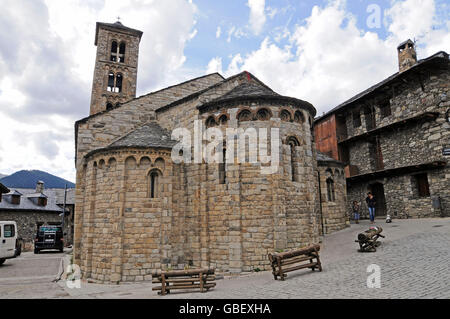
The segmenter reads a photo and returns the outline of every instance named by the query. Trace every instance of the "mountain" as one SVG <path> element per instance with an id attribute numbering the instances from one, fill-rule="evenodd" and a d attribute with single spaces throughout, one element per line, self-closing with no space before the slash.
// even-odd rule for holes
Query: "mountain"
<path id="1" fill-rule="evenodd" d="M 42 171 L 36 170 L 22 170 L 10 175 L 0 179 L 0 183 L 10 188 L 35 188 L 37 181 L 44 181 L 44 188 L 64 188 L 66 183 L 68 188 L 74 188 L 75 184 L 66 180 L 48 173 Z"/>
<path id="2" fill-rule="evenodd" d="M 1 179 L 8 176 L 9 175 L 3 174 L 0 173 L 0 179 Z"/>

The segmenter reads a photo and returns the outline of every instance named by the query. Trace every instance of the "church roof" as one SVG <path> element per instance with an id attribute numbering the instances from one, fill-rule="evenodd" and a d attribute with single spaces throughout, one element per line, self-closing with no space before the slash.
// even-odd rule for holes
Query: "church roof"
<path id="1" fill-rule="evenodd" d="M 140 148 L 163 148 L 170 149 L 179 142 L 171 140 L 171 135 L 168 131 L 164 129 L 156 122 L 152 121 L 136 129 L 119 139 L 112 143 L 108 146 L 104 148 L 99 149 L 92 151 L 85 156 L 88 157 L 94 154 L 102 151 L 118 149 L 131 147 Z"/>
<path id="2" fill-rule="evenodd" d="M 291 97 L 283 96 L 275 92 L 248 72 L 243 72 L 238 75 L 247 74 L 247 81 L 240 84 L 232 90 L 217 98 L 202 104 L 197 107 L 200 110 L 207 110 L 211 107 L 219 106 L 220 105 L 239 101 L 258 100 L 263 100 L 278 103 L 287 103 L 296 105 L 305 108 L 310 112 L 312 116 L 316 116 L 316 110 L 313 105 L 305 101 Z M 230 80 L 228 79 L 224 81 Z"/>
<path id="3" fill-rule="evenodd" d="M 95 45 L 97 45 L 98 41 L 98 34 L 100 27 L 110 28 L 114 29 L 114 31 L 120 30 L 126 32 L 126 33 L 130 33 L 139 37 L 140 38 L 142 37 L 143 33 L 142 31 L 124 26 L 120 21 L 118 21 L 114 23 L 109 23 L 97 22 L 96 26 Z"/>
<path id="4" fill-rule="evenodd" d="M 254 96 L 281 96 L 275 92 L 267 87 L 265 87 L 253 82 L 248 82 L 239 85 L 233 89 L 229 92 L 213 101 L 219 101 L 237 98 L 240 97 L 245 96 L 249 97 Z"/>
<path id="5" fill-rule="evenodd" d="M 171 148 L 178 142 L 171 140 L 171 134 L 167 130 L 163 129 L 160 125 L 155 122 L 149 122 L 128 134 L 108 146 L 112 148 L 121 147 L 146 147 L 167 148 Z"/>

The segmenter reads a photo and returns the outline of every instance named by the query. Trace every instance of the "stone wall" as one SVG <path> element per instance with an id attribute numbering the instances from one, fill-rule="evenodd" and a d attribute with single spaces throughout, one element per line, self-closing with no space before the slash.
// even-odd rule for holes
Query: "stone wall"
<path id="1" fill-rule="evenodd" d="M 447 162 L 447 167 L 440 169 L 427 169 L 417 170 L 408 174 L 402 173 L 397 176 L 390 176 L 375 181 L 368 176 L 366 182 L 350 182 L 348 192 L 348 206 L 353 200 L 362 201 L 365 207 L 365 196 L 371 185 L 377 182 L 382 184 L 385 192 L 387 213 L 392 216 L 405 217 L 429 217 L 448 216 L 450 212 L 450 176 L 448 172 L 448 163 L 449 157 L 443 155 L 443 147 L 450 147 L 450 124 L 445 120 L 445 115 L 450 106 L 449 92 L 450 75 L 448 69 L 428 68 L 420 78 L 415 72 L 405 76 L 405 81 L 397 81 L 393 89 L 385 90 L 383 94 L 372 94 L 370 98 L 362 100 L 351 109 L 347 109 L 347 118 L 348 138 L 353 137 L 366 132 L 364 112 L 361 112 L 361 127 L 355 129 L 352 124 L 352 110 L 373 105 L 376 111 L 375 115 L 377 128 L 404 121 L 402 125 L 394 129 L 386 131 L 381 131 L 374 137 L 379 139 L 384 169 L 392 169 L 410 166 L 415 166 L 432 162 Z M 350 165 L 358 166 L 359 174 L 367 174 L 376 170 L 374 155 L 370 153 L 368 137 L 347 143 L 350 155 Z M 428 177 L 430 196 L 423 198 L 418 197 L 417 187 L 414 183 L 414 174 L 426 173 Z M 386 98 L 386 92 L 392 93 L 389 100 L 391 108 L 391 115 L 383 117 L 379 107 Z M 430 117 L 415 121 L 408 120 L 426 112 L 437 113 L 437 118 Z M 441 208 L 435 208 L 432 204 L 440 198 Z"/>
<path id="2" fill-rule="evenodd" d="M 272 117 L 264 121 L 251 121 L 238 123 L 235 119 L 239 109 L 246 106 L 235 105 L 220 111 L 229 115 L 230 121 L 222 129 L 234 126 L 244 128 L 276 128 L 280 130 L 281 160 L 276 174 L 261 175 L 261 164 L 238 163 L 235 151 L 235 162 L 226 163 L 226 183 L 221 185 L 219 177 L 219 164 L 171 164 L 170 151 L 128 149 L 100 152 L 86 159 L 83 169 L 78 172 L 77 194 L 79 214 L 76 224 L 78 245 L 75 251 L 75 261 L 81 265 L 84 277 L 104 282 L 135 281 L 148 280 L 152 269 L 182 269 L 189 266 L 215 267 L 221 273 L 239 273 L 257 269 L 266 270 L 270 268 L 267 257 L 268 252 L 302 247 L 319 241 L 318 198 L 315 191 L 318 186 L 317 169 L 309 119 L 311 115 L 303 109 L 304 122 L 298 123 L 281 121 L 279 117 L 280 106 L 254 102 L 249 108 L 255 111 L 261 108 L 271 109 Z M 165 164 L 162 170 L 161 195 L 155 199 L 148 199 L 148 170 L 157 163 L 156 157 L 161 157 Z M 300 142 L 294 150 L 296 181 L 292 181 L 291 166 L 291 149 L 286 143 L 291 135 Z M 183 114 L 189 119 L 189 107 L 193 109 L 191 118 L 207 119 L 208 114 L 199 114 L 195 103 L 187 101 L 179 108 L 187 110 Z M 161 123 L 169 123 L 171 108 L 161 118 Z M 172 117 L 176 125 L 182 124 L 182 117 Z M 175 127 L 174 123 L 165 125 L 169 128 Z M 283 106 L 285 110 L 293 106 Z M 146 156 L 150 160 L 142 162 Z"/>
<path id="3" fill-rule="evenodd" d="M 341 165 L 329 162 L 331 163 L 319 163 L 318 169 L 320 181 L 321 201 L 321 222 L 323 225 L 323 234 L 329 234 L 341 230 L 349 226 L 349 222 L 351 210 L 347 205 L 347 195 L 345 174 L 343 164 Z M 330 177 L 334 181 L 334 186 L 335 200 L 328 200 L 327 181 Z"/>

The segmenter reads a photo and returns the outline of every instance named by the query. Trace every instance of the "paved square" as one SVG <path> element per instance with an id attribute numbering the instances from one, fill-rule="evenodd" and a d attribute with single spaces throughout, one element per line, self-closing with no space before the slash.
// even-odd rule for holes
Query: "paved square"
<path id="1" fill-rule="evenodd" d="M 358 244 L 354 242 L 358 234 L 372 226 L 366 221 L 334 234 L 325 237 L 321 254 L 321 260 L 324 268 L 323 272 L 314 272 L 307 270 L 289 273 L 285 282 L 274 281 L 270 272 L 257 273 L 242 276 L 238 278 L 227 278 L 217 281 L 217 287 L 207 293 L 175 293 L 162 297 L 151 291 L 151 283 L 129 284 L 117 286 L 110 285 L 82 284 L 82 289 L 65 290 L 74 297 L 117 298 L 180 298 L 184 299 L 207 298 L 332 298 L 450 298 L 450 218 L 444 219 L 396 220 L 390 225 L 380 221 L 376 224 L 383 227 L 383 233 L 386 237 L 375 253 L 357 253 Z M 372 264 L 380 265 L 381 271 L 381 289 L 371 289 L 367 288 L 367 267 Z"/>
<path id="2" fill-rule="evenodd" d="M 177 298 L 186 299 L 209 298 L 229 299 L 246 298 L 280 298 L 284 299 L 293 298 L 392 298 L 396 299 L 413 298 L 450 298 L 450 218 L 442 219 L 396 220 L 391 224 L 387 224 L 382 221 L 376 224 L 383 228 L 384 239 L 379 239 L 382 243 L 375 253 L 357 253 L 358 244 L 354 242 L 358 233 L 367 229 L 371 225 L 366 221 L 324 238 L 321 253 L 323 272 L 315 272 L 305 270 L 289 273 L 285 282 L 274 281 L 271 272 L 255 273 L 218 280 L 216 288 L 206 293 L 175 293 L 161 297 L 151 290 L 152 284 L 148 282 L 133 284 L 107 285 L 82 282 L 81 289 L 68 289 L 63 279 L 55 284 L 52 280 L 57 274 L 61 254 L 46 254 L 34 255 L 27 253 L 17 259 L 7 261 L 0 269 L 0 298 L 164 298 Z M 381 267 L 381 289 L 371 289 L 367 288 L 367 266 L 375 264 Z M 41 270 L 32 271 L 33 264 Z M 70 260 L 70 256 L 66 256 L 66 261 Z"/>

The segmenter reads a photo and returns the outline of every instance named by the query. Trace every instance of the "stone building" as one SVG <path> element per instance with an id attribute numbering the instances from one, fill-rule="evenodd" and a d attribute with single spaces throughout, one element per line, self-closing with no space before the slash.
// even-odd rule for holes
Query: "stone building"
<path id="1" fill-rule="evenodd" d="M 63 211 L 63 194 L 64 190 L 44 189 L 44 182 L 37 182 L 36 189 L 11 188 L 9 192 L 0 197 L 0 220 L 15 221 L 18 227 L 19 236 L 22 237 L 28 249 L 34 243 L 37 227 L 43 224 L 59 224 L 63 221 L 60 215 Z M 71 234 L 72 224 L 72 216 L 70 212 L 71 206 L 73 209 L 73 200 L 69 194 L 67 199 L 65 223 L 65 228 L 64 232 L 67 234 L 66 239 L 70 242 L 72 238 Z"/>
<path id="2" fill-rule="evenodd" d="M 279 95 L 247 71 L 225 79 L 217 73 L 204 76 L 135 98 L 136 73 L 122 72 L 122 83 L 129 83 L 130 91 L 111 89 L 105 80 L 110 73 L 124 65 L 110 55 L 115 40 L 131 50 L 125 50 L 125 65 L 128 59 L 137 67 L 139 39 L 142 33 L 119 24 L 98 24 L 96 33 L 97 54 L 90 116 L 76 122 L 76 166 L 77 170 L 75 220 L 74 262 L 80 266 L 84 277 L 104 282 L 137 281 L 149 279 L 152 270 L 164 268 L 182 269 L 189 266 L 213 267 L 224 273 L 237 273 L 269 268 L 267 254 L 274 251 L 299 247 L 318 242 L 322 229 L 318 188 L 316 151 L 313 139 L 313 121 L 316 111 L 310 103 L 297 99 Z M 242 129 L 248 136 L 241 145 L 235 138 L 243 133 L 237 133 L 225 141 L 216 163 L 201 161 L 201 150 L 206 142 L 196 130 L 214 128 L 225 136 L 228 129 Z M 245 161 L 257 154 L 248 147 L 257 143 L 252 138 L 252 129 L 256 132 L 266 129 L 269 153 L 274 156 L 272 149 L 280 151 L 278 168 L 271 175 L 262 173 L 270 164 Z M 171 133 L 180 128 L 185 128 L 200 143 L 191 145 L 179 152 Z M 339 229 L 346 220 L 329 217 L 330 229 Z M 199 159 L 196 163 L 173 161 L 174 155 L 188 159 Z M 343 176 L 342 168 L 335 169 L 333 163 L 332 176 Z M 121 101 L 109 106 L 107 101 Z"/>
<path id="3" fill-rule="evenodd" d="M 448 157 L 450 152 L 449 93 L 449 55 L 444 52 L 439 52 L 425 59 L 417 61 L 414 43 L 409 40 L 398 46 L 399 72 L 343 103 L 315 121 L 315 135 L 318 150 L 346 164 L 348 207 L 354 199 L 365 205 L 366 192 L 371 191 L 377 199 L 376 216 L 380 217 L 389 214 L 394 218 L 450 216 L 450 170 L 448 166 Z"/>
<path id="4" fill-rule="evenodd" d="M 350 212 L 347 208 L 346 180 L 345 175 L 345 164 L 318 151 L 317 152 L 318 174 L 319 185 L 321 229 L 321 234 L 329 234 L 343 229 L 349 226 L 349 214 Z"/>

